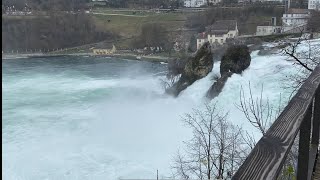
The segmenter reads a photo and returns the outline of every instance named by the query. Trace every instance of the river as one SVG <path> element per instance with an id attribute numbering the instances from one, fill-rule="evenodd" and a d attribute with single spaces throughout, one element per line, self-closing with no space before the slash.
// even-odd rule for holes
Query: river
<path id="1" fill-rule="evenodd" d="M 162 83 L 166 70 L 166 64 L 100 57 L 66 56 L 50 58 L 27 58 L 2 60 L 3 111 L 2 130 L 2 177 L 7 180 L 21 179 L 25 180 L 100 179 L 137 178 L 155 178 L 158 169 L 160 177 L 170 177 L 173 158 L 178 149 L 183 147 L 183 141 L 190 139 L 191 131 L 181 123 L 181 116 L 195 108 L 201 108 L 206 100 L 204 95 L 214 81 L 212 77 L 219 73 L 219 62 L 215 63 L 213 71 L 206 77 L 197 81 L 175 98 L 165 95 Z M 251 53 L 252 61 L 250 67 L 241 75 L 234 74 L 227 82 L 221 94 L 214 100 L 224 112 L 229 112 L 228 120 L 255 134 L 257 139 L 262 136 L 247 122 L 243 115 L 234 105 L 239 102 L 239 92 L 242 85 L 247 96 L 249 81 L 255 98 L 259 96 L 263 85 L 263 98 L 268 100 L 276 107 L 285 105 L 292 91 L 290 88 L 284 88 L 287 76 L 297 71 L 288 58 L 278 53 L 266 56 L 259 56 L 256 51 Z"/>

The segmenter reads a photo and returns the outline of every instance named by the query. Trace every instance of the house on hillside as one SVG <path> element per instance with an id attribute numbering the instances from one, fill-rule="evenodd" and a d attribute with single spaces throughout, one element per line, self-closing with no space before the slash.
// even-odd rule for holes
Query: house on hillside
<path id="1" fill-rule="evenodd" d="M 309 0 L 308 3 L 308 9 L 316 10 L 320 10 L 320 0 Z"/>
<path id="2" fill-rule="evenodd" d="M 256 35 L 257 36 L 265 36 L 270 35 L 282 33 L 281 32 L 282 27 L 280 26 L 276 26 L 265 24 L 263 25 L 261 25 L 257 26 Z"/>
<path id="3" fill-rule="evenodd" d="M 282 21 L 282 33 L 297 33 L 305 30 L 308 20 L 310 17 L 310 13 L 308 9 L 290 9 L 285 13 L 283 14 Z"/>
<path id="4" fill-rule="evenodd" d="M 211 5 L 215 5 L 221 2 L 223 0 L 209 0 L 209 4 Z"/>
<path id="5" fill-rule="evenodd" d="M 94 48 L 92 49 L 94 54 L 97 55 L 111 55 L 115 53 L 116 51 L 116 47 L 113 45 L 112 49 L 96 49 Z"/>
<path id="6" fill-rule="evenodd" d="M 205 32 L 198 34 L 197 39 L 197 49 L 199 49 L 204 43 L 208 41 L 212 45 L 216 44 L 221 45 L 225 43 L 228 39 L 232 39 L 238 36 L 239 34 L 238 28 L 237 25 L 237 21 L 233 20 L 219 20 L 221 21 L 217 21 L 213 24 L 207 27 L 206 28 Z"/>
<path id="7" fill-rule="evenodd" d="M 206 1 L 207 0 L 184 0 L 184 7 L 199 7 L 203 6 L 207 4 Z"/>
<path id="8" fill-rule="evenodd" d="M 264 36 L 269 35 L 282 33 L 281 32 L 282 27 L 281 26 L 277 26 L 276 21 L 276 17 L 274 17 L 270 20 L 272 21 L 269 21 L 261 23 L 257 26 L 256 35 L 257 36 Z"/>

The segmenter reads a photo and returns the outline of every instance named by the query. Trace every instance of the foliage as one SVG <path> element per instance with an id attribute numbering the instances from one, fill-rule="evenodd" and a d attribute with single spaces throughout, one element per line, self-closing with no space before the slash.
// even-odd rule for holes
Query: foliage
<path id="1" fill-rule="evenodd" d="M 172 48 L 173 44 L 171 43 L 167 34 L 167 31 L 165 27 L 160 25 L 156 23 L 150 23 L 142 25 L 141 32 L 141 33 L 133 42 L 132 46 L 135 48 L 154 47 L 160 47 L 165 50 L 168 50 Z"/>
<path id="2" fill-rule="evenodd" d="M 311 14 L 311 16 L 309 20 L 308 19 L 307 29 L 312 32 L 320 32 L 320 11 L 312 11 Z"/>
<path id="3" fill-rule="evenodd" d="M 244 45 L 233 45 L 228 48 L 225 54 L 222 58 L 221 61 L 220 70 L 220 74 L 222 75 L 230 71 L 233 73 L 240 73 L 244 70 L 249 67 L 251 60 L 250 52 L 248 47 Z"/>
<path id="4" fill-rule="evenodd" d="M 30 18 L 3 18 L 2 25 L 2 46 L 4 51 L 18 50 L 35 49 L 50 49 L 63 48 L 77 46 L 104 40 L 111 39 L 113 35 L 110 33 L 99 30 L 92 22 L 90 17 L 85 14 L 65 14 L 64 15 L 54 14 L 50 16 Z"/>
<path id="5" fill-rule="evenodd" d="M 53 10 L 62 10 L 66 11 L 82 9 L 86 8 L 86 2 L 87 4 L 88 0 L 27 0 L 29 1 L 21 0 L 2 0 L 2 5 L 7 6 L 15 6 L 15 7 L 17 10 L 21 10 L 26 6 L 34 10 L 46 10 L 44 11 Z"/>
<path id="6" fill-rule="evenodd" d="M 107 2 L 107 6 L 115 8 L 148 8 L 146 9 L 153 8 L 177 8 L 181 7 L 183 2 L 180 0 L 110 0 Z"/>
<path id="7" fill-rule="evenodd" d="M 168 73 L 169 75 L 173 75 L 175 76 L 179 74 L 182 74 L 184 70 L 186 64 L 189 58 L 185 53 L 181 53 L 178 58 L 172 59 L 168 61 Z"/>

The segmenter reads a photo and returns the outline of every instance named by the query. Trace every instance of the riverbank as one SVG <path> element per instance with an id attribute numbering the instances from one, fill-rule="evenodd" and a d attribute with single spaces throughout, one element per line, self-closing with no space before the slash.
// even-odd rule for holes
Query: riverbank
<path id="1" fill-rule="evenodd" d="M 157 62 L 163 62 L 167 63 L 172 58 L 163 56 L 157 56 L 151 55 L 141 56 L 133 54 L 123 54 L 103 55 L 97 55 L 93 53 L 79 53 L 59 54 L 55 54 L 45 53 L 47 54 L 42 53 L 22 54 L 4 54 L 6 53 L 2 54 L 2 59 L 11 59 L 30 58 L 48 58 L 52 57 L 71 56 L 89 56 L 100 57 L 98 56 L 105 57 L 113 57 L 125 59 L 136 60 L 140 61 Z"/>

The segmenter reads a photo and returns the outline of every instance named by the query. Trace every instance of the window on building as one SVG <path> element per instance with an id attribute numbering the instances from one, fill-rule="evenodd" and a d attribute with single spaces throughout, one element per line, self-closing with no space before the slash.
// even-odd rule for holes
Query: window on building
<path id="1" fill-rule="evenodd" d="M 212 39 L 210 39 L 210 43 L 212 44 Z"/>
<path id="2" fill-rule="evenodd" d="M 218 39 L 215 39 L 215 42 L 218 42 Z"/>
<path id="3" fill-rule="evenodd" d="M 221 39 L 221 43 L 223 43 L 223 39 Z"/>

